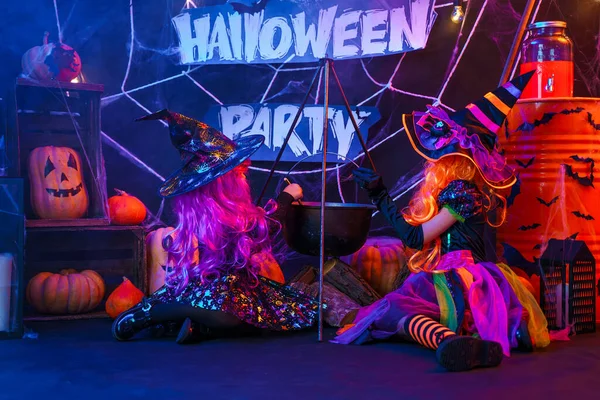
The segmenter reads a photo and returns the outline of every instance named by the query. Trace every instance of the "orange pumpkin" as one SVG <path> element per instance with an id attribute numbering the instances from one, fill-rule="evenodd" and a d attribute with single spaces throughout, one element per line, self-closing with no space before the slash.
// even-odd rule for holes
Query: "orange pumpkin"
<path id="1" fill-rule="evenodd" d="M 72 48 L 67 45 L 60 43 L 48 43 L 49 32 L 45 32 L 43 40 L 43 45 L 34 47 L 27 51 L 22 58 L 22 63 L 23 75 L 36 80 L 49 80 L 54 79 L 69 82 L 78 76 L 81 71 L 81 60 L 77 52 Z"/>
<path id="2" fill-rule="evenodd" d="M 125 277 L 123 277 L 123 281 L 109 296 L 106 302 L 105 308 L 108 315 L 113 319 L 123 312 L 128 310 L 140 302 L 144 296 L 143 292 L 136 287 Z"/>
<path id="3" fill-rule="evenodd" d="M 115 188 L 117 195 L 113 196 L 108 199 L 108 206 L 111 223 L 118 225 L 138 225 L 142 223 L 146 217 L 147 213 L 145 205 L 137 198 L 128 194 L 125 192 Z"/>
<path id="4" fill-rule="evenodd" d="M 164 249 L 162 244 L 164 239 L 175 230 L 171 227 L 161 228 L 151 232 L 146 237 L 147 268 L 149 279 L 149 289 L 151 294 L 164 285 L 166 272 L 167 261 L 167 253 Z"/>
<path id="5" fill-rule="evenodd" d="M 357 252 L 350 256 L 344 258 L 343 260 L 358 272 L 376 292 L 383 296 L 398 288 L 395 287 L 396 279 L 402 269 L 406 267 L 407 260 L 404 250 L 404 246 L 399 238 L 381 236 L 368 238 L 364 246 Z"/>
<path id="6" fill-rule="evenodd" d="M 285 284 L 285 279 L 282 271 L 278 263 L 270 252 L 263 251 L 263 252 L 255 254 L 251 257 L 251 263 L 259 268 L 258 274 L 262 276 L 272 280 L 281 284 Z"/>
<path id="7" fill-rule="evenodd" d="M 75 219 L 83 217 L 87 213 L 89 202 L 88 194 L 83 177 L 82 164 L 79 154 L 72 148 L 47 146 L 35 148 L 29 155 L 28 170 L 30 182 L 30 196 L 32 208 L 38 217 L 44 219 Z"/>
<path id="8" fill-rule="evenodd" d="M 30 280 L 26 289 L 26 299 L 38 312 L 48 314 L 78 314 L 91 311 L 99 305 L 105 295 L 105 282 L 99 274 L 91 270 L 85 270 L 79 273 L 73 269 L 61 270 L 58 274 L 47 272 L 39 273 Z"/>

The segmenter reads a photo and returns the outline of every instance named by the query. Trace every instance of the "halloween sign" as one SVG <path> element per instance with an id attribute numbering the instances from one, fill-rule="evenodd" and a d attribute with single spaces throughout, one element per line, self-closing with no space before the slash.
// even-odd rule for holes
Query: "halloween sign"
<path id="1" fill-rule="evenodd" d="M 88 194 L 84 180 L 81 159 L 78 153 L 71 148 L 63 147 L 46 146 L 36 148 L 30 153 L 28 166 L 30 183 L 31 203 L 33 210 L 38 217 L 44 219 L 75 219 L 83 217 L 87 213 L 89 202 Z"/>
<path id="2" fill-rule="evenodd" d="M 322 58 L 345 59 L 373 57 L 407 52 L 424 48 L 437 15 L 434 9 L 435 0 L 313 0 L 230 0 L 225 5 L 188 9 L 171 19 L 179 39 L 180 64 L 269 63 L 281 63 L 285 62 L 300 63 L 313 62 Z"/>
<path id="3" fill-rule="evenodd" d="M 246 135 L 263 135 L 265 139 L 264 145 L 252 156 L 252 160 L 259 161 L 274 161 L 301 105 L 285 104 L 272 104 L 246 104 L 215 106 L 210 109 L 203 119 L 209 125 L 216 127 L 228 137 L 233 139 Z M 303 110 L 281 160 L 293 162 L 322 152 L 323 124 L 323 105 L 307 105 Z M 328 152 L 337 153 L 328 156 L 329 162 L 337 162 L 356 157 L 363 150 L 345 106 L 329 106 L 329 119 Z M 359 126 L 363 138 L 367 141 L 369 128 L 380 120 L 380 113 L 376 107 L 354 107 L 352 112 Z"/>

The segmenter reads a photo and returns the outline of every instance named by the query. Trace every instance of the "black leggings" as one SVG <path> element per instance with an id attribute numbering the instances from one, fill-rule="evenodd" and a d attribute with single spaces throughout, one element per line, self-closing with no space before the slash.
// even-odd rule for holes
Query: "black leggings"
<path id="1" fill-rule="evenodd" d="M 176 303 L 162 303 L 153 305 L 151 312 L 151 318 L 157 323 L 172 322 L 183 322 L 186 318 L 190 318 L 194 323 L 205 326 L 210 329 L 215 333 L 225 335 L 236 333 L 241 334 L 245 334 L 254 333 L 261 330 L 260 329 L 246 323 L 232 315 L 222 311 L 207 310 L 189 305 Z"/>

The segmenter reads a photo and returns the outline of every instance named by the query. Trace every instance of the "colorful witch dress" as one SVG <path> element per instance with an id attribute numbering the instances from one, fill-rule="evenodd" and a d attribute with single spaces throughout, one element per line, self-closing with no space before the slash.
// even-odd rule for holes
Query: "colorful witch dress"
<path id="1" fill-rule="evenodd" d="M 239 270 L 234 273 L 226 273 L 214 281 L 203 282 L 199 279 L 190 279 L 189 283 L 181 293 L 176 293 L 174 288 L 166 285 L 162 287 L 149 297 L 150 302 L 177 303 L 189 305 L 207 310 L 222 311 L 238 317 L 242 321 L 259 328 L 276 331 L 298 330 L 310 327 L 314 324 L 318 315 L 318 303 L 314 298 L 304 294 L 289 286 L 283 285 L 261 276 L 256 278 L 245 272 Z M 271 215 L 270 233 L 278 232 L 279 225 L 276 221 L 282 221 L 293 200 L 292 196 L 283 192 L 277 199 L 278 206 L 276 212 Z"/>
<path id="2" fill-rule="evenodd" d="M 484 196 L 472 182 L 457 180 L 451 182 L 439 195 L 437 200 L 439 208 L 446 208 L 459 220 L 441 235 L 441 258 L 434 271 L 412 274 L 400 288 L 371 305 L 360 309 L 353 324 L 342 328 L 333 343 L 350 344 L 364 341 L 366 330 L 370 339 L 386 339 L 400 332 L 400 322 L 404 317 L 423 315 L 438 321 L 458 334 L 477 335 L 483 339 L 500 343 L 506 356 L 510 354 L 510 348 L 517 347 L 517 331 L 525 315 L 528 319 L 528 328 L 536 347 L 545 347 L 550 343 L 546 320 L 534 297 L 521 283 L 515 274 L 505 265 L 485 262 L 484 230 L 486 222 L 483 200 Z"/>

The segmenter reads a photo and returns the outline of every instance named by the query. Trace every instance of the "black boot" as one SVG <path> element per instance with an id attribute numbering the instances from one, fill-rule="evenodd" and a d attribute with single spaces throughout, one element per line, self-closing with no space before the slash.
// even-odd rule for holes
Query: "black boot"
<path id="1" fill-rule="evenodd" d="M 438 363 L 448 370 L 455 372 L 471 370 L 471 369 L 485 367 L 496 367 L 503 361 L 503 351 L 501 345 L 495 342 L 478 339 L 470 336 L 458 336 L 454 335 L 444 338 L 436 351 L 436 356 Z"/>
<path id="2" fill-rule="evenodd" d="M 157 322 L 153 321 L 150 312 L 154 304 L 148 298 L 143 298 L 142 302 L 130 309 L 124 312 L 117 317 L 113 323 L 112 328 L 113 337 L 120 341 L 128 340 L 143 330 L 157 324 Z"/>
<path id="3" fill-rule="evenodd" d="M 190 318 L 186 318 L 182 325 L 176 340 L 176 343 L 181 344 L 186 344 L 197 343 L 212 338 L 211 330 L 204 326 L 200 324 L 193 322 Z"/>
<path id="4" fill-rule="evenodd" d="M 517 350 L 523 352 L 529 353 L 534 351 L 534 344 L 529 332 L 527 319 L 523 319 L 516 333 L 516 336 L 518 345 Z"/>

